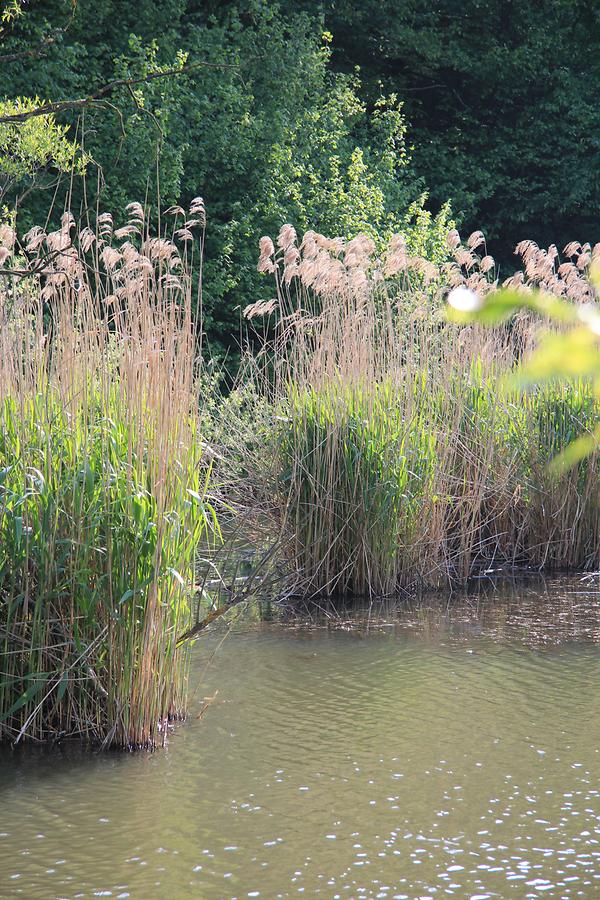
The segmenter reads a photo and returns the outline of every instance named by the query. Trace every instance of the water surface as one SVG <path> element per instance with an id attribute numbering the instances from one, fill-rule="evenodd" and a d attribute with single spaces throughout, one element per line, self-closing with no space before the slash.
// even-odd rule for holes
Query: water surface
<path id="1" fill-rule="evenodd" d="M 190 719 L 174 733 L 166 751 L 130 755 L 82 753 L 75 748 L 5 751 L 0 754 L 0 898 L 85 898 L 290 897 L 298 895 L 332 897 L 600 897 L 600 581 L 596 578 L 505 585 L 498 593 L 487 586 L 451 603 L 440 599 L 398 611 L 369 609 L 352 616 L 286 625 L 241 623 L 226 638 L 217 632 L 197 644 L 193 682 L 198 684 Z M 219 691 L 199 719 L 197 712 Z"/>

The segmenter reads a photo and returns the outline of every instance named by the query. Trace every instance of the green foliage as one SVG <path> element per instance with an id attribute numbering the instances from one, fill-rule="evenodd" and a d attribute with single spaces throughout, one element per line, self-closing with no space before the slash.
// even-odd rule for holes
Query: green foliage
<path id="1" fill-rule="evenodd" d="M 78 144 L 68 138 L 69 127 L 57 124 L 54 114 L 29 118 L 22 122 L 0 124 L 0 198 L 11 188 L 17 191 L 22 190 L 24 181 L 32 181 L 40 174 L 50 169 L 54 172 L 84 175 L 87 158 L 79 152 Z M 39 97 L 27 98 L 20 97 L 13 100 L 0 101 L 0 116 L 6 116 L 23 114 L 39 107 L 42 103 Z"/>
<path id="2" fill-rule="evenodd" d="M 494 0 L 483 9 L 480 0 L 429 2 L 381 0 L 365 2 L 306 0 L 300 3 L 172 0 L 126 4 L 103 0 L 89 4 L 52 0 L 39 4 L 6 3 L 2 49 L 15 54 L 44 46 L 38 58 L 20 57 L 2 66 L 0 96 L 81 97 L 112 79 L 203 60 L 211 65 L 188 74 L 116 91 L 108 98 L 121 114 L 108 106 L 86 110 L 78 134 L 101 170 L 102 206 L 114 208 L 160 189 L 166 204 L 203 194 L 211 222 L 206 245 L 204 309 L 209 336 L 223 347 L 237 330 L 237 307 L 265 295 L 253 271 L 257 237 L 277 231 L 283 221 L 346 237 L 361 229 L 378 236 L 395 227 L 415 235 L 416 251 L 434 255 L 444 250 L 437 224 L 423 206 L 427 189 L 433 211 L 441 210 L 448 199 L 469 230 L 483 227 L 504 269 L 517 240 L 529 236 L 542 245 L 598 234 L 597 135 L 600 125 L 597 97 L 599 77 L 599 12 L 590 5 L 542 0 L 523 15 L 516 5 Z M 28 195 L 23 218 L 41 222 L 49 201 L 45 195 Z M 86 200 L 94 200 L 94 178 L 89 180 Z M 82 199 L 82 185 L 74 184 L 74 199 Z M 417 150 L 407 145 L 406 122 Z M 75 128 L 74 115 L 63 117 Z"/>
<path id="3" fill-rule="evenodd" d="M 292 221 L 301 232 L 313 227 L 325 233 L 349 239 L 359 233 L 367 233 L 379 242 L 385 242 L 393 232 L 406 232 L 411 250 L 432 254 L 437 259 L 449 226 L 449 212 L 447 207 L 434 219 L 424 206 L 428 195 L 419 193 L 419 182 L 414 178 L 406 145 L 406 124 L 396 95 L 379 98 L 371 115 L 359 97 L 360 83 L 357 78 L 333 77 L 325 71 L 323 97 L 316 97 L 284 132 L 281 141 L 273 146 L 270 161 L 272 176 L 265 199 L 264 216 L 270 222 Z"/>
<path id="4" fill-rule="evenodd" d="M 297 553 L 307 585 L 307 593 L 379 595 L 395 591 L 400 579 L 404 561 L 398 549 L 413 542 L 423 497 L 431 487 L 435 456 L 435 440 L 418 416 L 407 424 L 404 404 L 392 383 L 347 385 L 340 381 L 318 390 L 290 387 L 288 404 L 278 430 L 277 442 L 280 470 L 279 490 L 287 497 Z"/>
<path id="5" fill-rule="evenodd" d="M 541 335 L 534 351 L 525 358 L 511 376 L 512 383 L 522 388 L 541 384 L 562 382 L 568 392 L 574 383 L 583 380 L 592 398 L 600 399 L 600 309 L 594 304 L 577 304 L 540 291 L 526 293 L 511 289 L 502 289 L 491 293 L 481 302 L 473 295 L 473 310 L 469 312 L 458 312 L 450 306 L 449 317 L 462 323 L 475 322 L 490 326 L 506 321 L 522 310 L 528 310 L 546 320 L 550 324 Z M 549 446 L 556 454 L 551 464 L 554 470 L 573 466 L 597 450 L 600 445 L 600 425 L 593 416 L 582 416 L 578 430 L 572 431 L 558 444 L 549 434 Z M 600 286 L 600 274 L 597 263 L 592 266 L 591 279 L 597 291 Z"/>
<path id="6" fill-rule="evenodd" d="M 0 20 L 3 24 L 5 26 L 9 24 L 23 14 L 23 7 L 26 0 L 4 0 L 3 7 L 0 16 Z"/>
<path id="7" fill-rule="evenodd" d="M 101 171 L 99 186 L 103 208 L 120 208 L 132 199 L 160 194 L 165 204 L 184 202 L 199 194 L 205 198 L 209 225 L 205 248 L 203 307 L 205 329 L 219 350 L 235 342 L 239 326 L 239 307 L 265 296 L 266 286 L 255 271 L 258 239 L 264 233 L 276 232 L 284 221 L 348 237 L 361 230 L 384 237 L 395 229 L 405 231 L 417 250 L 439 256 L 450 213 L 445 206 L 437 217 L 426 209 L 425 183 L 414 174 L 402 105 L 396 94 L 380 91 L 372 104 L 360 99 L 361 78 L 331 71 L 331 35 L 324 33 L 323 17 L 317 7 L 306 12 L 265 1 L 198 5 L 184 0 L 126 5 L 109 0 L 72 7 L 64 0 L 51 0 L 47 4 L 29 7 L 4 43 L 15 51 L 30 47 L 71 16 L 70 25 L 33 65 L 16 60 L 0 78 L 0 96 L 36 93 L 56 100 L 84 96 L 115 78 L 140 78 L 151 72 L 203 62 L 208 63 L 188 73 L 116 90 L 107 98 L 112 105 L 87 109 L 78 125 L 83 145 Z M 23 225 L 44 219 L 47 197 L 30 195 L 21 214 Z M 86 203 L 95 201 L 95 178 L 87 178 Z M 83 199 L 82 185 L 77 181 L 70 187 L 74 204 Z M 75 129 L 76 116 L 64 116 Z"/>
<path id="8" fill-rule="evenodd" d="M 598 241 L 599 225 L 596 211 L 600 201 L 600 184 L 596 178 L 600 116 L 597 98 L 600 75 L 600 11 L 595 4 L 542 0 L 525 8 L 510 0 L 465 0 L 459 4 L 451 0 L 362 0 L 338 0 L 319 6 L 325 10 L 325 20 L 334 37 L 334 65 L 344 72 L 359 66 L 366 95 L 372 103 L 383 90 L 396 92 L 405 102 L 405 111 L 418 147 L 414 163 L 437 204 L 449 199 L 468 231 L 481 227 L 493 244 L 495 256 L 510 268 L 511 255 L 517 241 L 528 236 L 546 247 L 552 240 L 560 246 L 584 233 Z M 306 0 L 304 8 L 314 10 L 316 3 Z"/>
<path id="9" fill-rule="evenodd" d="M 188 455 L 180 486 L 170 509 L 161 511 L 150 488 L 152 456 L 139 457 L 121 409 L 116 383 L 108 409 L 102 397 L 90 397 L 86 408 L 73 417 L 56 391 L 45 391 L 23 403 L 7 399 L 0 410 L 0 660 L 0 737 L 16 738 L 22 728 L 25 736 L 77 732 L 91 739 L 117 743 L 156 741 L 156 725 L 165 714 L 181 711 L 185 690 L 185 668 L 172 671 L 176 636 L 190 624 L 191 600 L 188 585 L 194 582 L 195 547 L 208 526 L 202 507 L 204 484 L 198 460 Z M 144 652 L 150 652 L 146 630 L 159 626 L 163 629 L 153 677 L 161 690 L 148 694 L 138 674 Z M 18 654 L 14 649 L 17 633 L 22 641 Z M 168 612 L 157 616 L 155 604 Z M 194 505 L 193 516 L 185 509 Z"/>

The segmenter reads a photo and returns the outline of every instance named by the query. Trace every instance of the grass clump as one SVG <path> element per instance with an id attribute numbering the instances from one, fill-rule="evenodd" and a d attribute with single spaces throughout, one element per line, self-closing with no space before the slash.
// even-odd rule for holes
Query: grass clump
<path id="1" fill-rule="evenodd" d="M 421 499 L 429 488 L 433 467 L 433 442 L 417 418 L 407 422 L 391 383 L 369 384 L 334 381 L 319 389 L 290 386 L 287 424 L 280 428 L 281 480 L 291 512 L 296 556 L 301 557 L 308 590 L 360 594 L 372 592 L 383 594 L 393 591 L 401 576 L 402 557 L 398 547 L 409 547 L 417 530 Z"/>
<path id="2" fill-rule="evenodd" d="M 547 467 L 577 434 L 592 432 L 600 419 L 600 403 L 589 380 L 575 378 L 520 390 L 510 379 L 521 358 L 537 344 L 537 324 L 525 313 L 509 326 L 456 325 L 444 316 L 444 291 L 455 285 L 484 295 L 497 286 L 494 262 L 486 251 L 483 235 L 476 231 L 464 246 L 456 232 L 449 233 L 450 262 L 438 266 L 409 255 L 399 234 L 380 253 L 365 235 L 348 242 L 308 232 L 300 243 L 291 226 L 284 226 L 276 242 L 262 238 L 259 270 L 275 275 L 278 300 L 248 307 L 247 317 L 263 316 L 264 356 L 268 361 L 265 383 L 279 413 L 269 456 L 264 450 L 256 468 L 278 484 L 275 501 L 264 506 L 288 537 L 289 561 L 306 594 L 383 595 L 408 587 L 461 584 L 477 571 L 507 564 L 588 570 L 600 566 L 598 460 L 594 454 L 571 471 Z M 585 270 L 594 254 L 579 245 L 567 247 L 576 261 L 561 263 L 554 251 L 543 251 L 531 242 L 521 242 L 524 270 L 507 280 L 524 291 L 533 286 L 586 303 L 592 294 Z"/>
<path id="3" fill-rule="evenodd" d="M 141 207 L 133 205 L 129 222 L 115 235 L 110 217 L 100 217 L 98 232 L 83 228 L 73 238 L 74 221 L 66 215 L 61 230 L 47 235 L 34 228 L 21 249 L 8 241 L 12 268 L 22 273 L 3 280 L 0 294 L 0 510 L 0 738 L 44 740 L 74 735 L 110 746 L 147 747 L 163 741 L 169 721 L 185 714 L 189 649 L 176 641 L 194 620 L 195 553 L 198 543 L 219 529 L 207 495 L 210 469 L 204 461 L 198 431 L 198 355 L 191 313 L 191 241 L 181 251 L 169 236 L 151 237 Z"/>

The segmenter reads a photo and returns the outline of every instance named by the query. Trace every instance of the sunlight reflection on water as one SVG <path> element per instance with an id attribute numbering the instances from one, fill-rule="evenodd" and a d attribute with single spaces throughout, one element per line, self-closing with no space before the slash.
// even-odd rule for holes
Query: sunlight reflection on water
<path id="1" fill-rule="evenodd" d="M 201 709 L 204 695 L 216 697 L 200 720 L 194 714 L 175 732 L 166 751 L 132 755 L 82 753 L 77 749 L 1 751 L 0 897 L 50 898 L 127 897 L 282 897 L 319 894 L 326 897 L 590 897 L 600 893 L 600 767 L 599 762 L 600 580 L 575 578 L 505 584 L 495 593 L 485 582 L 467 597 L 430 601 L 397 609 L 373 606 L 348 615 L 282 624 L 240 623 L 224 642 L 217 633 L 198 643 L 195 674 L 205 676 L 194 696 L 194 710 Z M 205 664 L 220 644 L 208 671 Z"/>

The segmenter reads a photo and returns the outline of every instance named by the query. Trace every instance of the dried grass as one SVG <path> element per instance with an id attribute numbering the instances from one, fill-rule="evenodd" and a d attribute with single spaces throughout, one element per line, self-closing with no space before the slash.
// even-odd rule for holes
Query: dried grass
<path id="1" fill-rule="evenodd" d="M 289 562 L 304 581 L 305 594 L 389 594 L 406 587 L 446 585 L 464 581 L 477 570 L 505 564 L 555 568 L 588 569 L 600 566 L 598 459 L 594 456 L 569 473 L 551 475 L 547 463 L 578 433 L 594 428 L 600 409 L 590 384 L 583 380 L 531 389 L 523 394 L 505 381 L 519 359 L 535 345 L 538 325 L 524 313 L 509 326 L 488 330 L 475 325 L 461 328 L 444 319 L 444 298 L 450 287 L 463 286 L 483 296 L 498 286 L 496 267 L 481 232 L 474 232 L 463 245 L 456 230 L 448 235 L 450 261 L 438 267 L 408 254 L 402 235 L 395 235 L 380 253 L 365 235 L 346 243 L 308 231 L 299 243 L 291 226 L 284 226 L 276 243 L 263 237 L 258 269 L 275 274 L 277 301 L 247 307 L 248 319 L 267 314 L 263 350 L 268 376 L 261 384 L 277 405 L 278 419 L 270 457 L 264 450 L 253 471 L 264 473 L 264 507 L 287 536 Z M 585 303 L 594 295 L 586 274 L 597 248 L 572 243 L 561 261 L 555 247 L 544 250 L 529 240 L 516 247 L 524 268 L 503 282 L 528 292 L 535 287 Z"/>
<path id="2" fill-rule="evenodd" d="M 50 233 L 33 227 L 20 246 L 11 228 L 0 229 L 0 243 L 7 252 L 0 275 L 0 722 L 0 739 L 41 741 L 74 734 L 105 745 L 132 747 L 152 746 L 164 740 L 169 721 L 185 713 L 188 649 L 176 646 L 177 636 L 194 622 L 195 553 L 198 542 L 218 527 L 206 495 L 209 470 L 203 459 L 198 432 L 198 346 L 192 315 L 192 272 L 199 241 L 176 242 L 170 234 L 152 235 L 141 204 L 130 204 L 127 223 L 116 230 L 110 214 L 99 215 L 97 228 L 77 227 L 67 212 L 59 229 Z M 203 214 L 203 206 L 196 200 L 193 215 Z"/>

